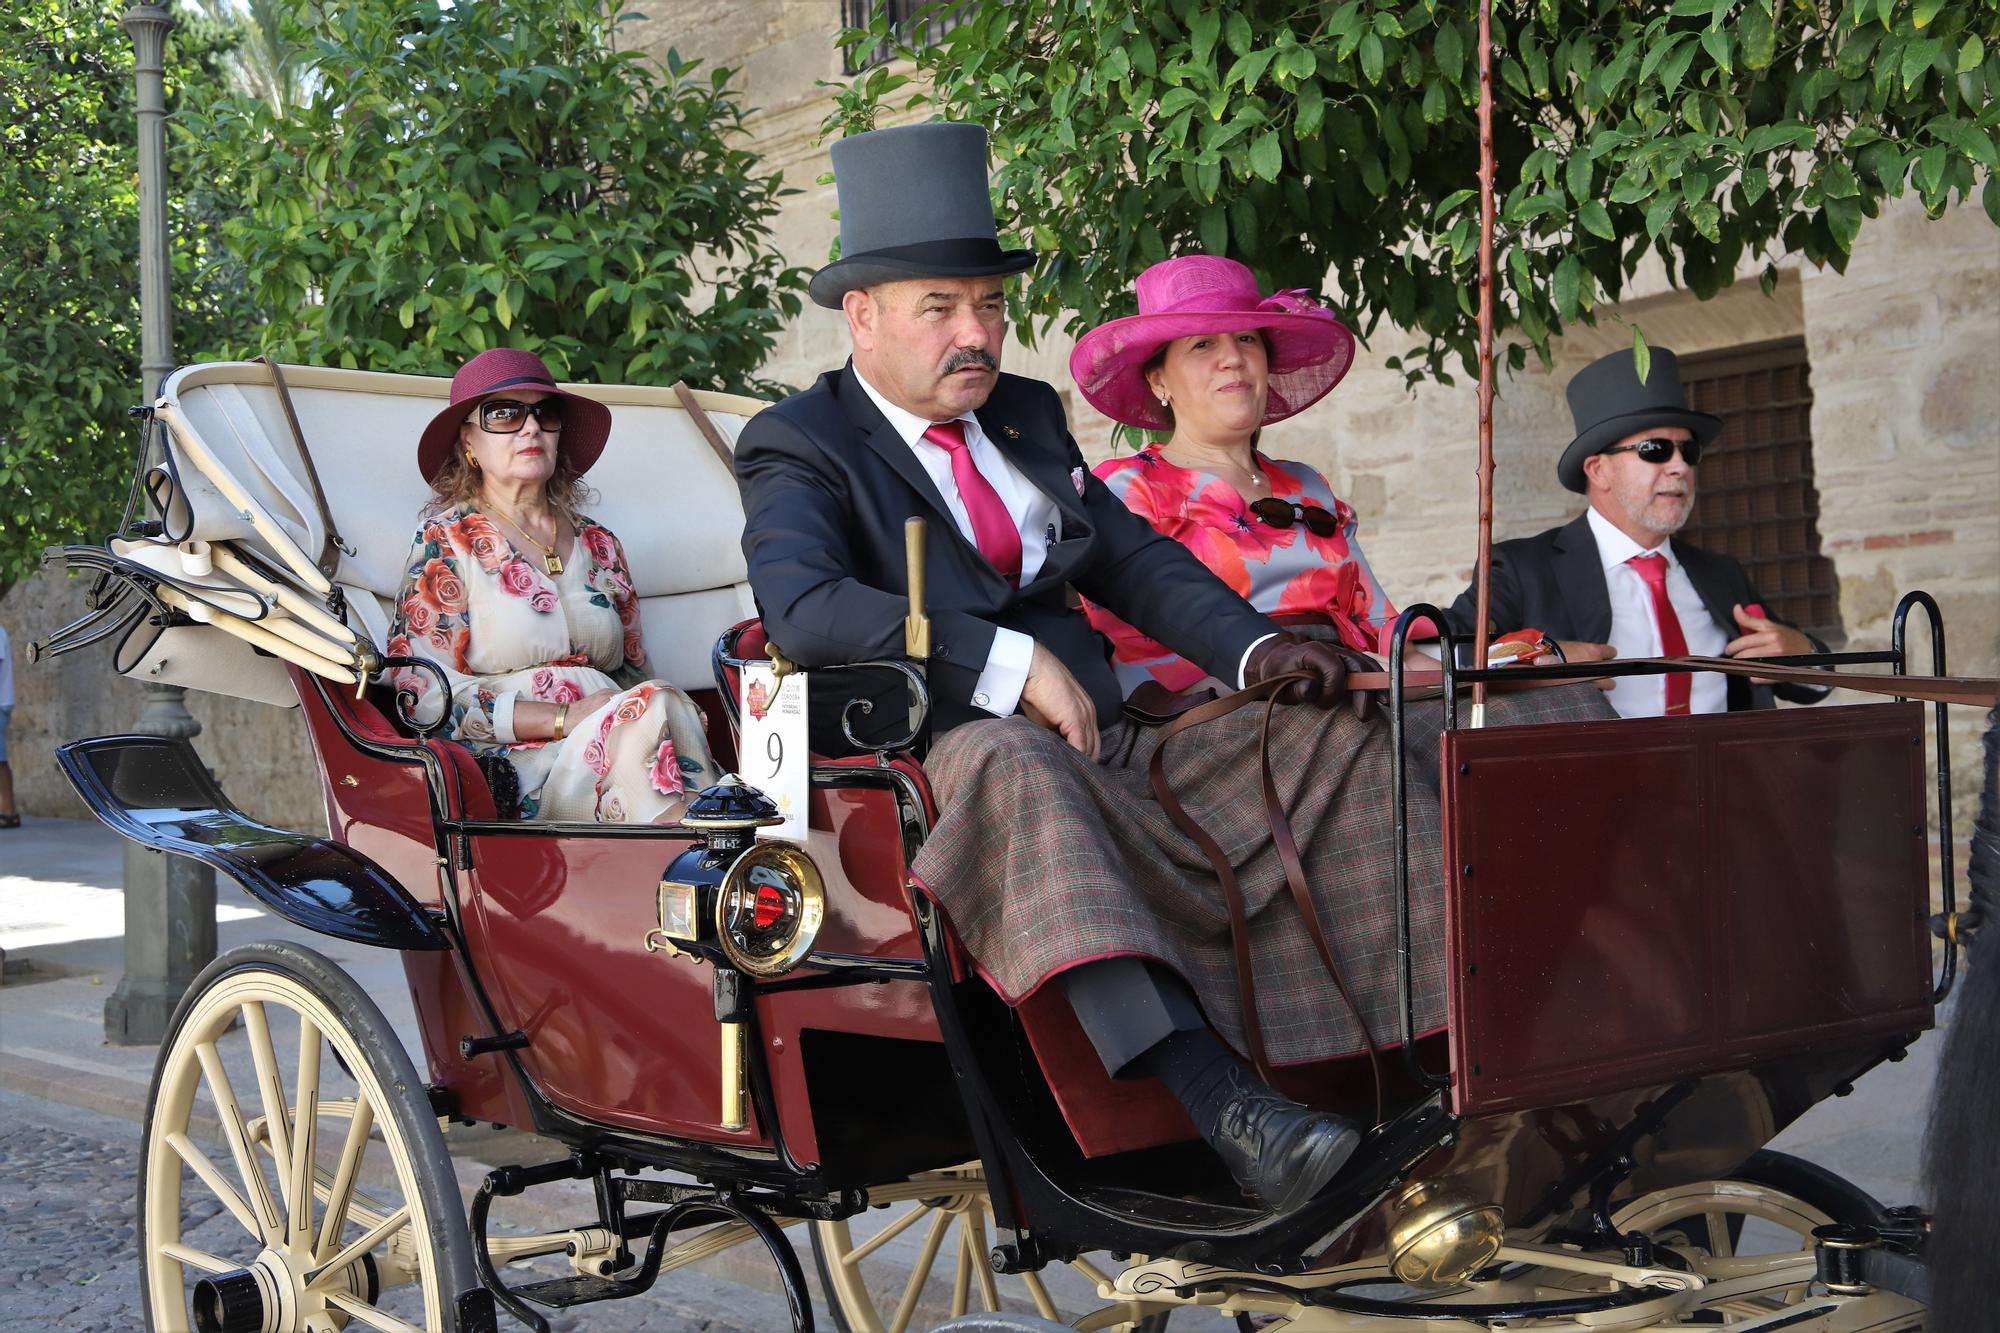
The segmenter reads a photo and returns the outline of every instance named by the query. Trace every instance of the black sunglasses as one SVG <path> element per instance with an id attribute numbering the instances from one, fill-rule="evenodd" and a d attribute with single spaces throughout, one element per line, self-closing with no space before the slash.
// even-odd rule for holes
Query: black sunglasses
<path id="1" fill-rule="evenodd" d="M 559 432 L 564 424 L 564 404 L 561 398 L 550 398 L 532 403 L 506 399 L 494 399 L 483 402 L 479 408 L 479 422 L 482 428 L 491 433 L 518 433 L 531 415 L 545 432 Z"/>
<path id="2" fill-rule="evenodd" d="M 1600 451 L 1605 454 L 1635 452 L 1643 463 L 1659 465 L 1671 461 L 1677 446 L 1688 467 L 1698 466 L 1705 447 L 1701 441 L 1691 438 L 1682 442 L 1665 437 L 1652 437 L 1629 444 L 1613 446 Z"/>
<path id="3" fill-rule="evenodd" d="M 1252 503 L 1248 508 L 1260 520 L 1270 526 L 1278 528 L 1290 528 L 1297 521 L 1303 524 L 1311 534 L 1322 537 L 1335 536 L 1339 530 L 1339 520 L 1332 512 L 1316 505 L 1289 501 L 1276 497 L 1265 497 Z"/>

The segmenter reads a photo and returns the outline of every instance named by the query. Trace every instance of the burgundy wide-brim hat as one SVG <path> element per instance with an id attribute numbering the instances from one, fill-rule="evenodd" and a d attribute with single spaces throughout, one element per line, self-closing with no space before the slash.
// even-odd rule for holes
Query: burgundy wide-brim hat
<path id="1" fill-rule="evenodd" d="M 1354 336 L 1336 317 L 1300 289 L 1262 296 L 1249 269 L 1234 260 L 1197 254 L 1163 261 L 1144 270 L 1135 282 L 1139 313 L 1093 328 L 1080 339 L 1070 359 L 1071 374 L 1086 399 L 1103 414 L 1122 423 L 1156 431 L 1171 430 L 1171 421 L 1143 378 L 1142 367 L 1164 345 L 1178 338 L 1261 329 L 1269 341 L 1269 386 L 1262 424 L 1267 425 L 1297 414 L 1326 395 L 1347 373 L 1354 355 Z"/>
<path id="2" fill-rule="evenodd" d="M 479 401 L 487 397 L 522 389 L 537 390 L 560 397 L 565 401 L 565 419 L 557 447 L 579 475 L 589 469 L 602 453 L 610 432 L 611 412 L 604 404 L 560 388 L 542 360 L 533 353 L 513 348 L 496 348 L 477 354 L 457 371 L 451 382 L 450 405 L 437 413 L 421 434 L 417 462 L 426 483 L 432 480 L 457 446 L 459 428 Z"/>

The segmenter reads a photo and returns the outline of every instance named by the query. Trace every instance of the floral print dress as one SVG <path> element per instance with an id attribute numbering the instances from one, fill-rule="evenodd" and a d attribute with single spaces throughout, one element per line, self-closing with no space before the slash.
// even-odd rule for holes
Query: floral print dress
<path id="1" fill-rule="evenodd" d="M 1397 615 L 1360 550 L 1354 509 L 1336 497 L 1323 474 L 1306 465 L 1254 455 L 1272 496 L 1333 511 L 1340 523 L 1334 536 L 1319 537 L 1297 522 L 1288 528 L 1273 527 L 1254 516 L 1236 487 L 1211 473 L 1173 464 L 1152 444 L 1134 454 L 1105 461 L 1092 470 L 1124 503 L 1159 531 L 1184 545 L 1258 610 L 1274 615 L 1308 614 L 1328 616 L 1343 643 L 1365 652 L 1380 652 Z M 1208 674 L 1102 607 L 1084 603 L 1092 625 L 1113 644 L 1113 668 L 1126 695 L 1149 679 L 1177 692 L 1202 684 Z"/>
<path id="2" fill-rule="evenodd" d="M 394 683 L 417 694 L 420 720 L 447 716 L 446 734 L 480 752 L 505 753 L 519 773 L 523 819 L 587 822 L 649 822 L 716 778 L 700 710 L 683 692 L 662 681 L 641 679 L 647 659 L 639 631 L 638 601 L 622 547 L 608 528 L 584 519 L 559 577 L 546 574 L 523 556 L 494 521 L 469 505 L 429 515 L 415 537 L 387 652 L 427 658 L 444 670 L 450 697 L 440 701 L 434 675 L 415 668 L 399 668 Z M 570 715 L 564 741 L 518 740 L 513 729 L 514 707 L 521 700 L 571 704 L 595 692 L 625 687 L 590 715 Z"/>

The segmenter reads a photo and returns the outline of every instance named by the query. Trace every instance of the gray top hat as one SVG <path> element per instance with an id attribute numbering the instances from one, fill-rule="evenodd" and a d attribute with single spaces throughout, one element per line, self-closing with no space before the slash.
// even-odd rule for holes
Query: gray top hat
<path id="1" fill-rule="evenodd" d="M 840 213 L 841 259 L 819 270 L 810 281 L 810 297 L 822 307 L 839 308 L 845 292 L 884 282 L 923 277 L 979 277 L 1019 273 L 1035 262 L 1032 251 L 1001 249 L 988 190 L 986 130 L 974 124 L 933 122 L 868 132 L 836 141 L 831 147 Z"/>
<path id="2" fill-rule="evenodd" d="M 1649 374 L 1644 384 L 1639 380 L 1633 353 L 1625 349 L 1600 357 L 1575 375 L 1566 389 L 1577 433 L 1558 461 L 1559 482 L 1573 493 L 1587 492 L 1584 460 L 1638 431 L 1657 426 L 1683 426 L 1704 446 L 1712 440 L 1724 424 L 1720 418 L 1688 408 L 1674 352 L 1657 347 L 1651 351 Z"/>

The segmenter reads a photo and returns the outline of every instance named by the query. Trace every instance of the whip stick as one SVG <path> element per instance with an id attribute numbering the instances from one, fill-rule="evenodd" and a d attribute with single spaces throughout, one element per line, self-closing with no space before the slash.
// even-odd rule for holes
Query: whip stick
<path id="1" fill-rule="evenodd" d="M 926 610 L 925 553 L 928 525 L 923 517 L 911 516 L 905 522 L 906 579 L 908 593 L 908 608 L 905 620 L 906 655 L 919 662 L 927 660 L 930 654 L 930 625 Z"/>
<path id="2" fill-rule="evenodd" d="M 1489 638 L 1489 571 L 1492 535 L 1493 494 L 1492 409 L 1494 395 L 1493 242 L 1495 219 L 1495 164 L 1492 127 L 1493 122 L 1491 0 L 1481 0 L 1478 37 L 1479 85 L 1478 122 L 1480 155 L 1479 176 L 1480 212 L 1478 338 L 1478 541 L 1475 569 L 1475 615 L 1473 665 L 1479 669 L 1485 667 Z M 1484 680 L 1473 684 L 1471 726 L 1483 727 L 1486 690 Z"/>

